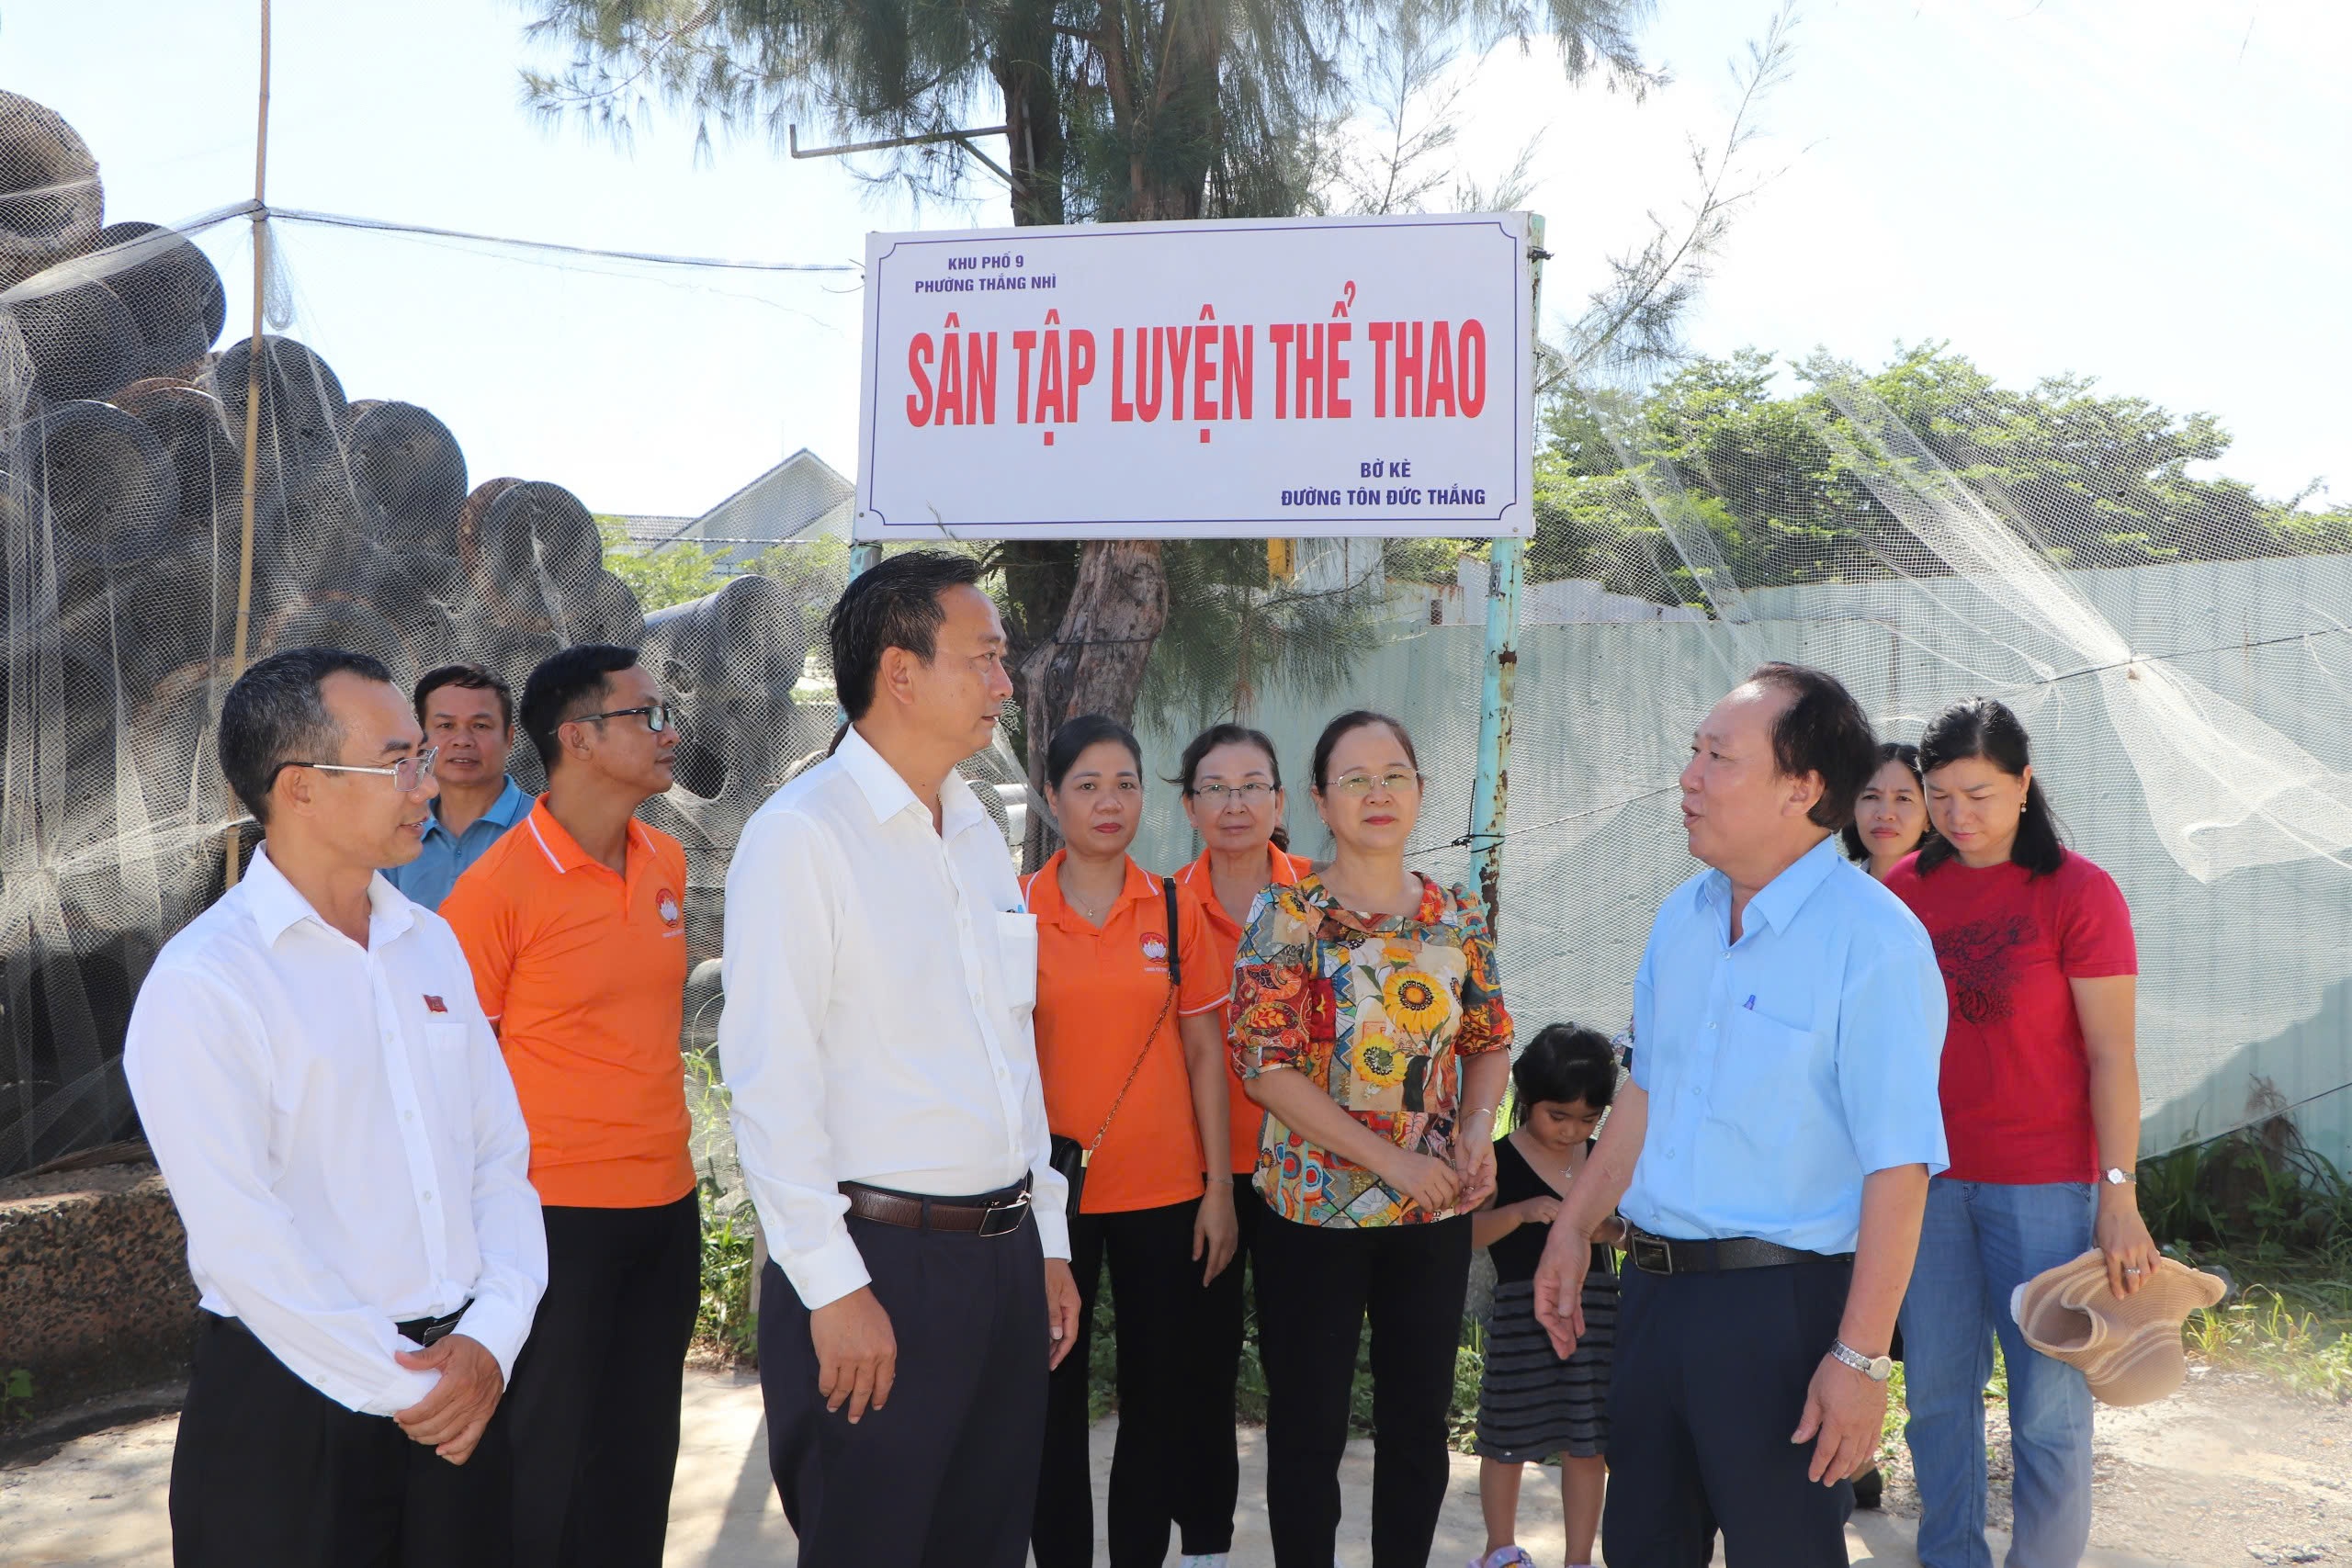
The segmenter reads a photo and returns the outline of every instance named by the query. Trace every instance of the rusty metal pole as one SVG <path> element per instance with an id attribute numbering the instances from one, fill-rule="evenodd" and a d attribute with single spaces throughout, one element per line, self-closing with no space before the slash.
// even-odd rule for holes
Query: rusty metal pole
<path id="1" fill-rule="evenodd" d="M 1523 577 L 1523 542 L 1517 537 L 1500 537 L 1493 541 L 1487 581 L 1485 649 L 1476 778 L 1467 838 L 1472 852 L 1472 873 L 1492 930 L 1499 927 L 1499 878 L 1506 826 L 1521 595 Z M 1541 278 L 1545 225 L 1541 215 L 1531 215 L 1529 239 L 1533 291 L 1531 329 L 1540 342 Z"/>

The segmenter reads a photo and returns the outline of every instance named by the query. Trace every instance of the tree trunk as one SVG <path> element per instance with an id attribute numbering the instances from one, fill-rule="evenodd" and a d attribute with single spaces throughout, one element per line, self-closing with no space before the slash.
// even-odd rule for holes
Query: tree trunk
<path id="1" fill-rule="evenodd" d="M 1099 713 L 1131 723 L 1148 659 L 1166 619 L 1168 590 L 1159 541 L 1085 541 L 1055 631 L 1020 655 L 1014 674 L 1031 786 L 1041 801 L 1045 758 L 1054 729 L 1077 714 Z M 1128 220 L 1199 219 L 1214 150 L 1222 13 L 1215 7 L 1193 7 L 1163 17 L 1156 60 L 1148 25 L 1134 38 L 1119 6 L 1101 5 L 1093 41 L 1102 53 L 1113 119 L 1130 151 Z M 1014 545 L 999 558 L 1007 567 L 1023 569 L 1024 580 L 1012 592 L 1016 636 L 1035 639 L 1064 589 L 1043 547 Z M 1055 101 L 1052 136 L 1039 146 L 1035 182 L 1014 186 L 1015 223 L 1057 222 L 1061 213 L 1062 106 Z M 1028 94 L 1051 98 L 1055 87 L 1049 65 L 1025 79 L 1006 61 L 1051 59 L 1029 40 L 1046 36 L 1023 27 L 1020 46 L 1003 51 L 998 69 L 1019 158 Z M 1032 870 L 1042 862 L 1052 832 L 1035 812 L 1024 857 Z M 1053 159 L 1052 200 L 1024 199 L 1024 189 L 1044 190 L 1046 146 Z"/>
<path id="2" fill-rule="evenodd" d="M 989 66 L 1003 96 L 1007 130 L 1007 171 L 1012 175 L 1011 209 L 1016 226 L 1054 225 L 1063 222 L 1066 138 L 1058 85 L 1055 73 L 1055 0 L 1016 0 L 1004 16 Z"/>
<path id="3" fill-rule="evenodd" d="M 1078 576 L 1061 623 L 1052 638 L 1036 646 L 1021 662 L 1020 674 L 1030 784 L 1042 799 L 1045 758 L 1052 732 L 1071 716 L 1098 712 L 1124 721 L 1131 719 L 1151 648 L 1167 619 L 1167 586 L 1158 540 L 1087 541 L 1081 547 Z M 1033 858 L 1043 848 L 1043 838 L 1033 832 L 1030 848 Z"/>

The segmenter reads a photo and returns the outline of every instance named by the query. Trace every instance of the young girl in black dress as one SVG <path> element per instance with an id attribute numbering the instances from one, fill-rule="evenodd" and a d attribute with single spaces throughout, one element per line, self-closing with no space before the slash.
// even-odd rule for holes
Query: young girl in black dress
<path id="1" fill-rule="evenodd" d="M 1469 1568 L 1534 1568 L 1534 1560 L 1514 1541 L 1523 1465 L 1559 1454 L 1568 1565 L 1577 1568 L 1591 1562 L 1606 1484 L 1607 1400 L 1617 1306 L 1614 1257 L 1604 1244 L 1623 1245 L 1624 1222 L 1613 1214 L 1601 1224 L 1582 1298 L 1587 1331 L 1569 1360 L 1560 1360 L 1534 1316 L 1532 1280 L 1561 1199 L 1585 1164 L 1599 1122 L 1614 1095 L 1618 1068 L 1612 1044 L 1596 1031 L 1557 1023 L 1537 1032 L 1512 1067 L 1515 1126 L 1496 1144 L 1497 1191 L 1473 1218 L 1473 1243 L 1489 1249 L 1498 1280 L 1487 1343 L 1477 1432 L 1481 1502 L 1487 1535 L 1487 1554 Z"/>

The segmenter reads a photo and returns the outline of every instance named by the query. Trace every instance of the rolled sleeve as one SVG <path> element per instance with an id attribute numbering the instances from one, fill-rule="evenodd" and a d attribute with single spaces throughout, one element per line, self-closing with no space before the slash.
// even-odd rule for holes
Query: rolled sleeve
<path id="1" fill-rule="evenodd" d="M 726 999 L 718 1032 L 718 1052 L 729 1095 L 739 1160 L 773 1256 L 806 1307 L 813 1311 L 869 1284 L 870 1275 L 846 1225 L 847 1201 L 839 1192 L 826 1117 L 826 1084 L 820 1034 L 833 987 L 834 911 L 842 880 L 814 825 L 786 810 L 756 816 L 741 835 L 726 880 L 728 927 L 721 973 Z"/>
<path id="2" fill-rule="evenodd" d="M 1848 976 L 1836 1047 L 1838 1087 L 1849 1133 L 1864 1173 L 1924 1163 L 1932 1176 L 1949 1168 L 1949 1157 L 1938 1081 L 1947 1016 L 1946 992 L 1942 976 L 1924 931 L 1916 931 L 1899 946 L 1862 955 Z"/>

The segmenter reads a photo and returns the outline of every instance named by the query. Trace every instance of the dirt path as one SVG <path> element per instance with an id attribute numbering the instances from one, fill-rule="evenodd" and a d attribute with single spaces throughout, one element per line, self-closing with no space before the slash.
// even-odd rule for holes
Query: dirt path
<path id="1" fill-rule="evenodd" d="M 2179 1396 L 2143 1410 L 2098 1412 L 2094 1548 L 2084 1568 L 2242 1568 L 2247 1562 L 2352 1564 L 2352 1407 L 2299 1399 L 2254 1376 L 2199 1371 Z M 34 1463 L 0 1468 L 0 1568 L 69 1563 L 81 1568 L 163 1568 L 170 1560 L 164 1492 L 176 1417 L 164 1416 L 74 1439 Z M 687 1380 L 684 1435 L 667 1560 L 673 1568 L 749 1568 L 789 1562 L 791 1538 L 766 1477 L 756 1382 L 747 1375 L 692 1371 Z M 1917 1562 L 1909 1547 L 1918 1507 L 1905 1461 L 1897 1459 L 1882 1515 L 1860 1514 L 1848 1533 L 1852 1562 L 1896 1568 Z M 1457 1455 L 1433 1565 L 1453 1568 L 1479 1547 L 1476 1461 Z M 1244 1506 L 1236 1562 L 1254 1568 L 1269 1561 L 1263 1530 L 1261 1433 L 1243 1432 Z M 1343 1532 L 1343 1561 L 1369 1561 L 1362 1533 L 1370 1481 L 1369 1444 L 1351 1444 L 1343 1479 L 1350 1519 Z M 1559 1560 L 1557 1490 L 1546 1480 L 1529 1484 L 1521 1540 L 1547 1564 Z M 2006 1536 L 2009 1507 L 2006 1426 L 1997 1408 L 1988 1413 L 1995 1452 L 1991 1523 Z M 1102 1424 L 1095 1440 L 1098 1493 L 1105 1479 L 1112 1423 Z"/>
<path id="2" fill-rule="evenodd" d="M 2352 1563 L 2352 1407 L 2299 1397 L 2256 1375 L 2196 1367 L 2184 1391 L 2159 1404 L 2129 1410 L 2098 1409 L 2095 1433 L 2095 1509 L 2092 1540 L 2100 1547 L 2189 1564 Z M 2007 1413 L 1997 1405 L 1988 1411 L 1988 1445 L 1993 1450 L 1988 1522 L 2005 1532 L 2011 1524 Z M 1915 1522 L 1919 1506 L 1905 1453 L 1889 1472 L 1884 1512 Z"/>

